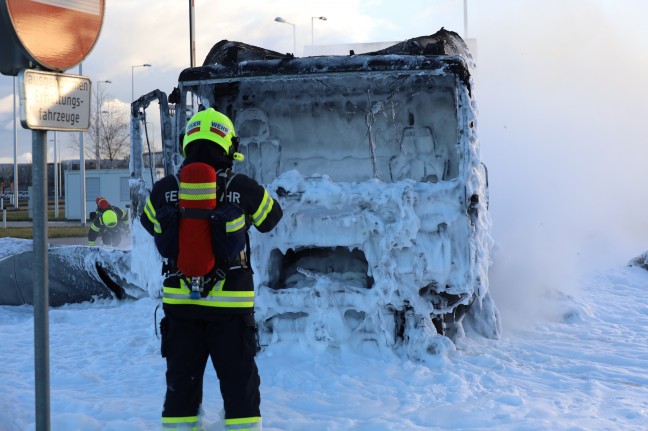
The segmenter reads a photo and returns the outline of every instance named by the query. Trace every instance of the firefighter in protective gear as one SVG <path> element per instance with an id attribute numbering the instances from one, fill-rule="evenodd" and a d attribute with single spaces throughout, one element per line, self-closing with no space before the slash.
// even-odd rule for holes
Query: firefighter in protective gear
<path id="1" fill-rule="evenodd" d="M 140 218 L 142 225 L 154 238 L 161 255 L 167 258 L 164 264 L 163 307 L 165 316 L 160 324 L 162 335 L 162 355 L 167 361 L 167 388 L 162 417 L 163 430 L 201 429 L 199 413 L 203 391 L 203 377 L 207 361 L 210 357 L 219 380 L 225 415 L 225 430 L 261 430 L 259 376 L 255 358 L 257 348 L 254 315 L 254 287 L 249 258 L 249 239 L 246 231 L 253 226 L 260 232 L 268 232 L 276 226 L 283 214 L 278 202 L 273 199 L 265 188 L 246 175 L 232 173 L 233 160 L 243 160 L 243 155 L 237 152 L 238 142 L 232 121 L 223 114 L 210 108 L 196 113 L 186 125 L 182 148 L 185 159 L 183 166 L 195 162 L 207 163 L 216 170 L 217 207 L 226 206 L 239 210 L 244 216 L 239 218 L 243 223 L 227 222 L 227 229 L 244 229 L 245 238 L 235 259 L 216 263 L 224 277 L 211 277 L 204 294 L 196 297 L 175 264 L 173 257 L 178 243 L 178 207 L 180 187 L 177 175 L 169 175 L 155 183 Z"/>
<path id="2" fill-rule="evenodd" d="M 100 196 L 96 199 L 97 207 L 96 214 L 88 232 L 88 246 L 95 246 L 99 236 L 105 246 L 117 247 L 120 243 L 123 235 L 128 229 L 128 214 L 120 208 L 112 205 L 104 198 Z"/>

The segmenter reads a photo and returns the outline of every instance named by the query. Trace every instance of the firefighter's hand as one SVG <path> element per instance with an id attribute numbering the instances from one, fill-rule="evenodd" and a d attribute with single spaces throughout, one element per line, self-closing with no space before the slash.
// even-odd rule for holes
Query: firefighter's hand
<path id="1" fill-rule="evenodd" d="M 216 214 L 216 217 L 220 218 L 226 222 L 234 220 L 240 217 L 244 213 L 242 209 L 236 205 L 231 203 L 227 203 L 217 207 L 212 216 L 212 219 Z"/>
<path id="2" fill-rule="evenodd" d="M 211 224 L 216 227 L 225 231 L 227 230 L 227 223 L 240 218 L 243 214 L 243 212 L 236 204 L 226 203 L 217 207 L 212 213 L 211 218 Z"/>
<path id="3" fill-rule="evenodd" d="M 211 226 L 212 247 L 215 257 L 220 261 L 226 261 L 233 260 L 245 246 L 246 242 L 246 234 L 244 212 L 237 206 L 233 204 L 225 204 L 216 208 L 212 213 L 210 222 Z"/>
<path id="4" fill-rule="evenodd" d="M 157 220 L 161 228 L 163 232 L 168 228 L 171 223 L 177 223 L 178 219 L 178 214 L 177 209 L 169 206 L 163 206 L 156 211 L 156 216 Z"/>

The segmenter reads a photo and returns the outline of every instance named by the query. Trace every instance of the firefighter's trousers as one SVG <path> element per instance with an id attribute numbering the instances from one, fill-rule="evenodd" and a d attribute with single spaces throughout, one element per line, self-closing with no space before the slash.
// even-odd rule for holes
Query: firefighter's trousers
<path id="1" fill-rule="evenodd" d="M 199 410 L 203 396 L 203 376 L 209 357 L 216 371 L 224 404 L 226 423 L 258 423 L 260 429 L 260 379 L 255 361 L 256 345 L 253 315 L 240 315 L 224 316 L 216 321 L 194 320 L 183 320 L 167 315 L 162 336 L 162 354 L 166 357 L 167 365 L 166 379 L 167 387 L 163 413 L 163 423 L 182 423 L 185 419 L 189 422 L 198 421 Z M 253 427 L 244 429 L 258 429 Z"/>

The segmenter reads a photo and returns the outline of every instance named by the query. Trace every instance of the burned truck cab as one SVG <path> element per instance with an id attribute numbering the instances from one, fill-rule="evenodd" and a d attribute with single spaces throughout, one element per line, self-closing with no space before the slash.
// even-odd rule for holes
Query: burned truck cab
<path id="1" fill-rule="evenodd" d="M 171 135 L 165 148 L 169 169 L 178 166 L 177 142 L 184 126 L 198 106 L 211 107 L 230 116 L 240 139 L 239 150 L 246 158 L 232 169 L 254 178 L 272 193 L 284 210 L 284 219 L 271 233 L 257 236 L 252 230 L 252 262 L 257 292 L 256 311 L 261 346 L 276 342 L 306 342 L 329 346 L 364 343 L 387 348 L 416 345 L 421 348 L 438 334 L 454 338 L 470 330 L 494 338 L 499 332 L 497 311 L 488 292 L 488 271 L 491 242 L 486 169 L 480 157 L 471 75 L 474 64 L 461 37 L 443 29 L 435 34 L 408 40 L 383 50 L 367 54 L 297 58 L 236 42 L 223 41 L 214 46 L 202 66 L 183 70 L 172 98 Z"/>

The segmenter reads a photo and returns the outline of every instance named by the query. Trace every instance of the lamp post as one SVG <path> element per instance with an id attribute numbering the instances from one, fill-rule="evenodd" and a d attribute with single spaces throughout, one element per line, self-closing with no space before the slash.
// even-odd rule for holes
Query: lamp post
<path id="1" fill-rule="evenodd" d="M 316 19 L 324 21 L 328 20 L 327 19 L 327 18 L 323 16 L 318 16 L 320 17 L 311 17 L 311 45 L 314 45 L 314 20 Z"/>
<path id="2" fill-rule="evenodd" d="M 463 2 L 464 16 L 464 38 L 467 39 L 468 37 L 468 9 L 467 0 L 464 0 Z"/>
<path id="3" fill-rule="evenodd" d="M 17 136 L 16 103 L 16 78 L 14 75 L 13 80 L 13 124 L 14 146 L 14 167 L 13 190 L 13 200 L 14 206 L 17 210 L 19 206 L 18 195 L 19 188 L 18 173 L 18 168 L 17 155 L 18 151 L 17 146 Z"/>
<path id="4" fill-rule="evenodd" d="M 152 65 L 150 64 L 142 64 L 140 65 L 133 65 L 132 68 L 131 81 L 132 86 L 131 91 L 131 102 L 134 101 L 134 69 L 137 67 L 152 67 Z"/>
<path id="5" fill-rule="evenodd" d="M 53 143 L 53 168 L 54 198 L 54 218 L 57 219 L 59 218 L 59 200 L 61 193 L 62 182 L 61 181 L 61 172 L 60 155 L 58 147 L 58 138 L 57 131 L 53 131 L 53 139 L 49 140 Z"/>
<path id="6" fill-rule="evenodd" d="M 99 126 L 100 110 L 100 96 L 99 85 L 103 83 L 108 84 L 113 83 L 109 80 L 105 80 L 101 81 L 97 81 L 96 105 L 95 122 L 95 145 L 96 165 L 96 169 L 100 169 L 100 160 L 101 162 L 100 153 L 100 130 Z"/>
<path id="7" fill-rule="evenodd" d="M 84 138 L 84 132 L 80 130 L 79 135 L 79 140 L 80 144 L 79 146 L 80 154 L 79 152 L 80 182 L 80 227 L 86 227 L 87 216 L 86 195 L 86 184 L 85 161 Z M 82 63 L 79 63 L 79 69 L 78 74 L 83 76 L 82 67 Z"/>
<path id="8" fill-rule="evenodd" d="M 62 197 L 63 192 L 63 188 L 62 173 L 63 170 L 62 159 L 61 151 L 58 145 L 58 139 L 57 141 L 57 145 L 58 151 L 57 149 L 58 154 L 56 159 L 58 166 L 58 198 Z"/>
<path id="9" fill-rule="evenodd" d="M 196 52 L 195 47 L 195 9 L 194 0 L 189 0 L 189 28 L 190 50 L 190 67 L 195 67 L 195 56 Z"/>
<path id="10" fill-rule="evenodd" d="M 293 27 L 293 55 L 296 55 L 296 28 L 295 24 L 291 23 L 280 17 L 276 17 L 275 20 L 276 22 L 283 23 L 290 25 Z"/>

